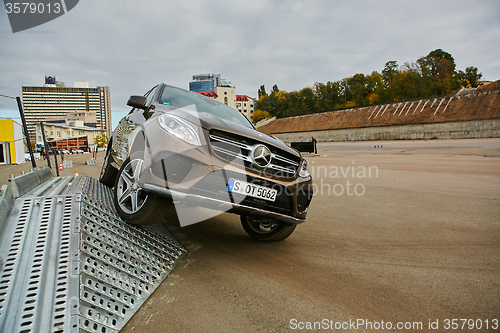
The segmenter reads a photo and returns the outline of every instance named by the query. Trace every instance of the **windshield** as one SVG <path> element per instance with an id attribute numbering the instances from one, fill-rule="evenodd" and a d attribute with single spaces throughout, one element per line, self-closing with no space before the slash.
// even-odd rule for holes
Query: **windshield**
<path id="1" fill-rule="evenodd" d="M 197 93 L 187 91 L 166 85 L 160 99 L 160 104 L 178 108 L 188 107 L 194 105 L 198 112 L 205 112 L 213 115 L 225 120 L 231 121 L 238 124 L 251 128 L 255 128 L 253 126 L 247 118 L 237 110 L 210 98 L 209 98 Z"/>

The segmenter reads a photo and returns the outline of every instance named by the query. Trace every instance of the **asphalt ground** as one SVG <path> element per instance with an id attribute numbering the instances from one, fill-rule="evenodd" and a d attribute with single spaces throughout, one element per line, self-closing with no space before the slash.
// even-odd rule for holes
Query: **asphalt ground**
<path id="1" fill-rule="evenodd" d="M 316 186 L 306 223 L 299 226 L 286 241 L 274 243 L 262 243 L 251 240 L 243 230 L 236 215 L 225 214 L 181 229 L 175 221 L 163 220 L 164 224 L 189 252 L 124 328 L 123 332 L 277 332 L 333 330 L 355 332 L 411 332 L 476 332 L 500 332 L 500 296 L 500 139 L 472 139 L 467 140 L 318 143 L 319 155 L 306 155 Z M 104 156 L 102 152 L 95 166 L 86 166 L 82 163 L 89 155 L 71 156 L 75 168 L 62 171 L 62 175 L 74 174 L 74 170 L 97 178 Z M 5 173 L 18 174 L 25 165 L 0 167 L 0 184 L 4 183 Z M 383 145 L 383 148 L 369 149 L 373 145 Z"/>

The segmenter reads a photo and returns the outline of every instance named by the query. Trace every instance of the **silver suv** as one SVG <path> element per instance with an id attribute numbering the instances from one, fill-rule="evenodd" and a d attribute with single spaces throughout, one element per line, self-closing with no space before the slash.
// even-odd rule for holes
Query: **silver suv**
<path id="1" fill-rule="evenodd" d="M 265 241 L 276 241 L 285 239 L 292 233 L 297 225 L 305 221 L 312 194 L 311 186 L 312 180 L 307 168 L 307 163 L 296 150 L 289 147 L 278 139 L 259 132 L 247 118 L 235 109 L 207 97 L 161 83 L 150 90 L 143 96 L 131 96 L 127 104 L 133 108 L 128 115 L 121 120 L 110 140 L 100 178 L 101 182 L 114 188 L 116 210 L 123 219 L 132 224 L 150 224 L 159 221 L 173 206 L 181 226 L 199 222 L 224 212 L 237 213 L 246 232 L 255 239 Z"/>

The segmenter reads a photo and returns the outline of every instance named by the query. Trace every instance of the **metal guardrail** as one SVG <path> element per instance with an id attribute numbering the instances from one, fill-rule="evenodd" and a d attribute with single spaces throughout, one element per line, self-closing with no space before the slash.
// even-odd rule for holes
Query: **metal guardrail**
<path id="1" fill-rule="evenodd" d="M 136 227 L 123 222 L 114 210 L 111 190 L 88 176 L 53 178 L 18 198 L 2 230 L 0 246 L 0 332 L 74 332 L 81 331 L 106 333 L 119 331 L 181 259 L 185 251 L 163 226 L 147 227 Z"/>

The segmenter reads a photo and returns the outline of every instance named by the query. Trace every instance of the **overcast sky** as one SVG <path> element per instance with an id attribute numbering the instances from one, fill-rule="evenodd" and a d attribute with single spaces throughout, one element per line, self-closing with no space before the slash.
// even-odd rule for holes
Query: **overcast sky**
<path id="1" fill-rule="evenodd" d="M 71 86 L 74 81 L 88 81 L 91 87 L 110 86 L 114 124 L 121 114 L 129 109 L 125 104 L 131 94 L 141 94 L 160 81 L 187 89 L 193 75 L 203 73 L 219 73 L 236 86 L 237 93 L 256 97 L 259 86 L 264 84 L 269 92 L 274 84 L 286 91 L 299 90 L 316 82 L 336 81 L 358 73 L 369 74 L 373 71 L 381 71 L 388 60 L 395 60 L 401 65 L 407 62 L 413 62 L 439 47 L 455 58 L 457 69 L 464 70 L 468 66 L 477 66 L 485 80 L 500 80 L 500 0 L 463 1 L 435 0 L 406 1 L 396 0 L 362 0 L 356 1 L 310 0 L 306 1 L 290 0 L 182 0 L 139 1 L 133 0 L 81 0 L 75 8 L 57 19 L 23 32 L 12 33 L 6 11 L 0 11 L 0 95 L 21 96 L 21 86 L 42 86 L 46 75 L 51 75 Z M 0 118 L 16 107 L 15 101 L 0 97 Z"/>

